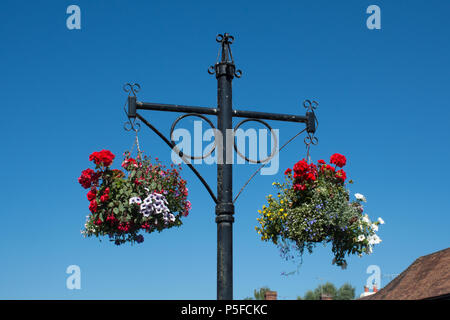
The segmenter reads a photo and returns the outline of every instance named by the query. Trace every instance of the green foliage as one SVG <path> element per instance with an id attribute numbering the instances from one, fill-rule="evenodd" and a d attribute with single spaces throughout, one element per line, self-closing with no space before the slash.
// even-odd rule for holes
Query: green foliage
<path id="1" fill-rule="evenodd" d="M 314 294 L 319 300 L 322 295 L 326 295 L 332 297 L 334 300 L 336 297 L 337 289 L 336 289 L 335 285 L 329 282 L 326 283 L 322 285 L 320 285 L 314 290 Z"/>
<path id="2" fill-rule="evenodd" d="M 271 290 L 267 287 L 263 287 L 257 290 L 255 288 L 254 293 L 254 299 L 257 300 L 264 300 L 265 298 L 265 293 Z"/>
<path id="3" fill-rule="evenodd" d="M 313 291 L 309 290 L 308 290 L 305 295 L 303 299 L 304 300 L 318 300 L 318 296 L 317 298 L 315 294 Z"/>
<path id="4" fill-rule="evenodd" d="M 313 290 L 308 290 L 303 297 L 297 297 L 298 300 L 320 300 L 322 295 L 326 295 L 332 297 L 333 300 L 353 300 L 355 297 L 355 288 L 351 286 L 351 285 L 347 283 L 342 285 L 338 290 L 333 283 L 328 282 L 324 284 L 319 286 Z"/>
<path id="5" fill-rule="evenodd" d="M 347 284 L 342 285 L 339 289 L 336 296 L 336 300 L 353 300 L 355 297 L 355 287 L 351 286 L 349 283 L 345 283 Z"/>

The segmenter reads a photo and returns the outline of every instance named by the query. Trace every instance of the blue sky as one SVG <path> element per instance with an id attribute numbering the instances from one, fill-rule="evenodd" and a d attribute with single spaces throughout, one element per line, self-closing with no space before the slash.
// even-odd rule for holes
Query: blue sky
<path id="1" fill-rule="evenodd" d="M 0 17 L 1 131 L 1 186 L 0 299 L 216 299 L 216 230 L 213 201 L 186 166 L 182 174 L 187 180 L 193 209 L 181 228 L 147 236 L 143 245 L 117 247 L 107 241 L 83 238 L 80 234 L 88 208 L 85 191 L 76 181 L 82 170 L 90 166 L 87 156 L 94 151 L 109 149 L 118 157 L 114 167 L 120 166 L 121 154 L 133 145 L 133 135 L 123 130 L 125 93 L 121 90 L 124 82 L 138 82 L 143 87 L 137 98 L 142 101 L 207 106 L 216 104 L 216 80 L 205 71 L 215 61 L 218 49 L 215 34 L 227 32 L 236 37 L 232 49 L 237 67 L 243 70 L 243 77 L 233 81 L 234 108 L 272 112 L 304 114 L 301 103 L 305 98 L 319 101 L 319 144 L 311 150 L 312 160 L 327 159 L 336 151 L 347 156 L 347 175 L 356 182 L 349 189 L 367 196 L 367 211 L 372 218 L 382 217 L 386 222 L 378 232 L 383 241 L 370 256 L 349 258 L 346 271 L 331 265 L 331 247 L 318 247 L 312 255 L 307 254 L 297 275 L 285 276 L 281 273 L 296 270 L 296 265 L 282 260 L 276 247 L 261 241 L 255 231 L 257 211 L 274 190 L 271 183 L 282 179 L 284 169 L 306 155 L 301 137 L 280 154 L 280 172 L 273 176 L 257 176 L 237 201 L 234 228 L 234 298 L 239 299 L 252 295 L 253 289 L 265 286 L 277 291 L 280 299 L 293 299 L 327 280 L 339 285 L 349 281 L 360 294 L 368 276 L 366 270 L 369 265 L 379 265 L 383 275 L 399 274 L 417 258 L 449 246 L 449 149 L 450 53 L 448 17 L 450 3 L 445 1 L 236 1 L 219 2 L 213 1 L 51 1 L 29 2 L 8 0 L 1 3 Z M 140 133 L 141 147 L 149 154 L 169 164 L 170 150 L 156 135 L 144 128 Z M 74 264 L 81 267 L 81 290 L 67 290 L 65 268 Z M 175 115 L 146 111 L 146 118 L 167 134 Z M 234 166 L 234 189 L 236 193 L 257 167 L 251 164 Z M 81 30 L 68 30 L 66 9 L 71 3 L 81 7 Z M 368 30 L 366 9 L 371 3 L 381 7 L 381 30 Z M 285 141 L 300 130 L 299 125 L 272 122 L 273 127 L 280 129 L 280 140 Z M 215 191 L 215 166 L 199 165 L 199 169 Z M 382 287 L 390 279 L 382 276 Z"/>

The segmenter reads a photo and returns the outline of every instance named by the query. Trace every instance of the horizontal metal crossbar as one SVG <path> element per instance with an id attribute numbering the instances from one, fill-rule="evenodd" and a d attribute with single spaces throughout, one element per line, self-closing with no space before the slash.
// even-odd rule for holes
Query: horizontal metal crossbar
<path id="1" fill-rule="evenodd" d="M 141 110 L 167 111 L 171 112 L 194 113 L 202 114 L 207 115 L 218 115 L 219 109 L 215 108 L 202 107 L 181 105 L 169 104 L 154 103 L 140 102 L 135 102 L 136 109 Z M 308 119 L 306 116 L 283 114 L 270 113 L 253 111 L 232 110 L 232 117 L 248 118 L 283 121 L 302 123 L 307 123 Z"/>

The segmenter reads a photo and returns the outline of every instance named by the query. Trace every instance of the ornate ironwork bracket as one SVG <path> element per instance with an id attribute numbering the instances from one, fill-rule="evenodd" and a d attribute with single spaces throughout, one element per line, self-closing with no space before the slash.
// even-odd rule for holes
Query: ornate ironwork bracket
<path id="1" fill-rule="evenodd" d="M 127 83 L 124 87 L 124 91 L 128 93 L 128 109 L 127 114 L 128 120 L 123 127 L 128 131 L 132 130 L 136 131 L 140 129 L 140 124 L 135 120 L 137 118 L 159 136 L 183 161 L 193 172 L 197 176 L 208 192 L 215 203 L 218 203 L 216 196 L 207 182 L 191 163 L 191 160 L 200 159 L 204 159 L 211 155 L 216 148 L 217 144 L 215 139 L 213 147 L 207 153 L 200 156 L 193 156 L 178 150 L 172 136 L 175 128 L 179 121 L 190 116 L 198 117 L 208 123 L 212 129 L 217 130 L 213 123 L 204 115 L 218 115 L 218 109 L 214 108 L 154 103 L 147 103 L 137 101 L 136 93 L 140 91 L 140 85 Z M 305 123 L 307 135 L 304 140 L 309 152 L 309 146 L 318 144 L 318 140 L 314 135 L 318 122 L 314 112 L 318 105 L 317 101 L 304 100 L 303 105 L 307 110 L 306 116 L 267 113 L 251 111 L 233 110 L 233 117 L 242 118 L 246 118 L 238 123 L 233 130 L 234 132 L 244 124 L 251 121 L 255 121 L 263 124 L 272 134 L 273 128 L 263 119 L 270 120 Z M 186 113 L 176 118 L 172 124 L 168 138 L 136 111 L 139 110 L 150 110 Z M 272 136 L 275 142 L 270 154 L 266 159 L 250 159 L 240 152 L 237 148 L 236 143 L 234 143 L 234 149 L 238 155 L 250 163 L 259 164 L 266 164 L 282 149 L 278 149 L 279 142 L 273 133 Z"/>

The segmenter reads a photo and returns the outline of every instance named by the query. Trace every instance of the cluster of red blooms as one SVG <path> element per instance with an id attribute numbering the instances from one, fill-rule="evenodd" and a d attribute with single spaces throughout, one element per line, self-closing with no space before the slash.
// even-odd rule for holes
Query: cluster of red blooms
<path id="1" fill-rule="evenodd" d="M 330 163 L 334 164 L 338 167 L 342 167 L 345 166 L 346 162 L 346 157 L 340 154 L 336 153 L 332 155 L 330 159 Z"/>
<path id="2" fill-rule="evenodd" d="M 94 161 L 94 163 L 98 166 L 102 166 L 107 167 L 111 165 L 115 156 L 116 155 L 112 154 L 109 150 L 100 150 L 102 151 L 92 153 L 89 158 L 89 161 Z"/>
<path id="3" fill-rule="evenodd" d="M 110 223 L 111 227 L 112 226 L 119 220 L 112 214 L 109 214 L 106 219 L 106 221 Z"/>
<path id="4" fill-rule="evenodd" d="M 96 172 L 89 168 L 82 171 L 82 175 L 78 178 L 78 182 L 86 189 L 91 188 L 87 194 L 87 198 L 89 202 L 90 200 L 89 210 L 93 213 L 97 212 L 98 204 L 97 199 L 96 201 L 98 190 L 97 192 L 98 183 L 101 173 L 100 171 Z M 99 152 L 94 152 L 89 156 L 89 160 L 94 162 L 97 166 L 103 166 L 107 167 L 111 165 L 115 155 L 108 150 L 103 150 Z M 100 197 L 100 202 L 104 202 L 108 201 L 110 189 L 106 187 L 102 194 Z M 99 223 L 96 224 L 101 224 L 101 222 Z"/>
<path id="5" fill-rule="evenodd" d="M 342 168 L 346 163 L 346 157 L 343 155 L 336 153 L 330 157 L 330 163 L 335 164 L 336 168 L 332 167 L 331 165 L 327 165 L 323 165 L 321 169 L 325 170 L 329 170 L 333 172 L 334 173 L 335 171 L 335 177 L 341 181 L 343 183 L 344 183 L 347 177 L 345 171 L 342 169 L 336 171 L 336 169 L 338 167 Z M 322 160 L 324 164 L 326 163 Z"/>
<path id="6" fill-rule="evenodd" d="M 92 185 L 96 185 L 100 176 L 100 174 L 89 168 L 85 170 L 83 170 L 81 175 L 78 179 L 78 181 L 82 186 L 83 188 L 87 189 L 91 187 Z"/>
<path id="7" fill-rule="evenodd" d="M 314 182 L 317 178 L 317 166 L 313 164 L 308 164 L 304 158 L 295 164 L 293 168 L 294 173 L 293 178 L 294 176 L 294 190 L 299 191 L 303 191 L 307 189 L 307 183 Z M 284 174 L 291 174 L 292 170 L 288 168 Z"/>
<path id="8" fill-rule="evenodd" d="M 125 222 L 127 223 L 120 223 L 117 228 L 118 230 L 123 232 L 126 233 L 130 230 L 131 226 L 129 222 Z"/>
<path id="9" fill-rule="evenodd" d="M 309 165 L 305 159 L 299 160 L 294 166 L 292 171 L 289 167 L 285 172 L 285 175 L 291 175 L 294 170 L 294 176 L 293 174 L 294 181 L 293 188 L 297 191 L 303 191 L 307 189 L 307 185 L 312 183 L 317 180 L 319 173 L 317 169 L 320 168 L 320 173 L 325 174 L 331 173 L 336 178 L 341 182 L 344 183 L 347 177 L 345 172 L 342 168 L 336 171 L 336 168 L 345 166 L 346 162 L 346 157 L 340 154 L 336 153 L 330 157 L 330 163 L 335 165 L 336 167 L 334 167 L 328 164 L 323 160 L 318 160 L 318 166 L 312 163 Z"/>
<path id="10" fill-rule="evenodd" d="M 106 188 L 105 189 L 103 194 L 100 198 L 101 203 L 102 202 L 106 202 L 109 198 L 109 196 L 110 188 L 108 187 Z"/>
<path id="11" fill-rule="evenodd" d="M 147 222 L 146 222 L 142 224 L 141 227 L 142 229 L 146 230 L 150 229 L 150 224 Z"/>

